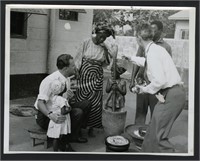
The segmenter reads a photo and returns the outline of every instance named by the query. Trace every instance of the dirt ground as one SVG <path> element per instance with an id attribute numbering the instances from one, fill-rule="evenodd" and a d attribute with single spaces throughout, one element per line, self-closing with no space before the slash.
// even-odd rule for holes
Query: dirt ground
<path id="1" fill-rule="evenodd" d="M 44 148 L 43 144 L 38 145 L 33 147 L 32 145 L 32 141 L 27 130 L 30 127 L 35 124 L 35 119 L 33 116 L 29 117 L 22 117 L 11 114 L 9 116 L 10 123 L 9 124 L 9 151 L 16 152 L 32 152 L 37 151 L 42 152 L 49 151 L 53 151 L 52 146 L 47 149 Z M 178 152 L 182 153 L 186 153 L 188 150 L 188 110 L 183 110 L 180 115 L 175 122 L 171 131 L 169 140 L 176 148 Z M 95 134 L 96 136 L 91 138 L 87 136 L 87 130 L 83 131 L 83 135 L 88 138 L 88 142 L 83 144 L 77 143 L 72 143 L 72 147 L 78 152 L 88 152 L 92 153 L 99 152 L 105 152 L 105 138 L 104 131 L 102 130 L 95 129 Z M 125 110 L 127 110 L 127 115 L 126 126 L 134 123 L 135 118 L 136 102 L 136 95 L 130 92 L 128 88 L 129 84 L 127 80 L 127 86 L 126 105 Z M 13 100 L 10 101 L 10 107 L 25 105 L 33 105 L 36 97 L 28 97 L 30 98 L 25 98 Z M 137 153 L 136 148 L 134 142 L 131 142 L 130 148 L 130 152 Z M 150 118 L 148 112 L 147 120 L 147 124 Z M 109 75 L 108 73 L 105 77 L 105 82 Z M 105 99 L 107 95 L 104 93 L 103 99 Z M 105 90 L 105 84 L 104 87 Z"/>

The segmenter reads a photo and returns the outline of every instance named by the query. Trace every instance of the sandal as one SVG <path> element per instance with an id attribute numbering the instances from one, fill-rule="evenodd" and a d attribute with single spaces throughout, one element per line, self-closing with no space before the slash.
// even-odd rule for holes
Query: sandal
<path id="1" fill-rule="evenodd" d="M 91 137 L 95 137 L 94 133 L 94 129 L 93 128 L 89 128 L 88 131 L 88 136 Z"/>

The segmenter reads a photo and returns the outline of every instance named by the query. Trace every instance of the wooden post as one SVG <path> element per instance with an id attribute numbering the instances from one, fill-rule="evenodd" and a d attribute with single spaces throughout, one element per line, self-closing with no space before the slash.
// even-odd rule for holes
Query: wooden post
<path id="1" fill-rule="evenodd" d="M 117 83 L 116 82 L 116 64 L 117 58 L 117 54 L 116 52 L 113 56 L 113 82 Z M 113 91 L 112 104 L 112 111 L 115 112 L 116 104 L 116 89 L 113 89 L 112 93 Z"/>
<path id="2" fill-rule="evenodd" d="M 33 148 L 35 145 L 35 138 L 32 138 L 33 144 Z"/>

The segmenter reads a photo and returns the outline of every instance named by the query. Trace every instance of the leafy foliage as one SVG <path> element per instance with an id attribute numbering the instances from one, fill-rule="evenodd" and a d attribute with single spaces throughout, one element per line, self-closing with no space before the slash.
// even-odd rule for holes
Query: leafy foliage
<path id="1" fill-rule="evenodd" d="M 134 9 L 126 10 L 108 10 L 100 9 L 98 10 L 94 10 L 94 17 L 93 21 L 95 25 L 97 22 L 101 22 L 106 20 L 107 22 L 111 23 L 113 27 L 117 25 L 123 28 L 123 26 L 127 24 L 131 26 L 134 31 L 135 29 L 137 24 L 144 22 L 148 22 L 149 23 L 155 20 L 158 20 L 162 22 L 164 26 L 164 33 L 167 35 L 164 37 L 172 38 L 174 34 L 175 28 L 175 21 L 169 20 L 168 17 L 179 11 L 171 10 L 132 10 Z M 132 36 L 134 35 L 129 35 Z"/>

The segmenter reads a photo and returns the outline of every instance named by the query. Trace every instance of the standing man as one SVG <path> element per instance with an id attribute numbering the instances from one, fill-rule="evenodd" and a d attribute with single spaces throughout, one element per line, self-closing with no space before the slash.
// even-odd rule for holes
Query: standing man
<path id="1" fill-rule="evenodd" d="M 155 44 L 152 40 L 153 40 L 153 35 L 152 31 L 151 26 L 147 24 L 142 25 L 138 26 L 137 33 L 137 43 L 145 49 L 145 58 L 141 57 L 134 56 L 127 58 L 135 64 L 141 66 L 145 66 L 146 70 L 147 77 L 150 82 L 151 83 L 146 86 L 135 85 L 138 89 L 140 94 L 144 93 L 155 94 L 160 94 L 158 103 L 155 106 L 151 121 L 144 139 L 142 147 L 142 152 L 174 152 L 175 150 L 172 144 L 168 141 L 168 136 L 174 122 L 181 112 L 184 107 L 185 101 L 185 93 L 182 84 L 180 76 L 172 59 L 168 52 L 164 48 L 160 46 Z"/>
<path id="2" fill-rule="evenodd" d="M 74 75 L 76 70 L 73 58 L 71 55 L 67 54 L 61 54 L 57 59 L 57 66 L 58 70 L 46 77 L 41 83 L 39 89 L 39 93 L 37 99 L 35 103 L 35 107 L 38 109 L 38 113 L 36 119 L 37 124 L 42 128 L 46 130 L 47 130 L 49 123 L 50 119 L 51 120 L 58 124 L 64 122 L 66 118 L 66 117 L 60 114 L 56 114 L 51 111 L 52 107 L 52 101 L 53 93 L 50 88 L 52 83 L 56 80 L 61 82 L 62 85 L 64 90 L 58 95 L 60 95 L 64 97 L 69 101 L 73 98 L 74 94 L 72 90 L 67 85 L 71 84 L 70 83 L 70 77 Z M 84 101 L 72 103 L 71 106 L 72 108 L 70 114 L 71 118 L 71 122 L 72 132 L 70 137 L 70 141 L 76 142 L 83 143 L 87 142 L 87 139 L 79 136 L 80 129 L 85 120 L 88 116 L 90 110 L 91 104 L 88 100 L 82 100 Z M 65 139 L 67 138 L 62 138 L 64 139 L 60 141 L 62 143 L 62 147 L 59 148 L 63 151 L 65 151 L 66 145 L 64 144 L 66 140 Z"/>
<path id="3" fill-rule="evenodd" d="M 144 125 L 146 120 L 146 116 L 148 111 L 148 107 L 150 107 L 151 117 L 155 106 L 157 102 L 157 98 L 153 95 L 149 94 L 137 94 L 136 99 L 136 109 L 135 124 L 140 125 Z M 163 26 L 162 22 L 158 21 L 154 21 L 151 23 L 151 27 L 153 32 L 153 40 L 156 44 L 161 46 L 166 49 L 168 53 L 172 56 L 171 52 L 171 48 L 170 45 L 163 40 Z M 144 80 L 144 68 L 136 65 L 133 65 L 133 67 L 131 81 L 129 88 L 132 93 L 132 89 L 135 85 L 135 80 L 140 79 L 140 80 Z M 144 56 L 145 51 L 144 50 L 140 45 L 136 55 L 141 57 L 145 57 Z M 147 79 L 146 81 L 148 81 Z"/>

